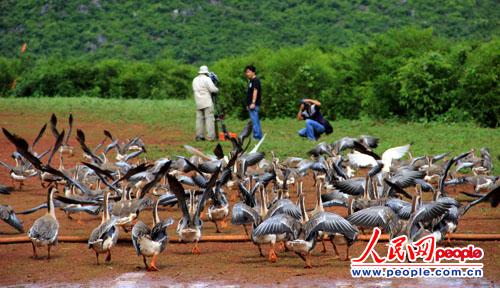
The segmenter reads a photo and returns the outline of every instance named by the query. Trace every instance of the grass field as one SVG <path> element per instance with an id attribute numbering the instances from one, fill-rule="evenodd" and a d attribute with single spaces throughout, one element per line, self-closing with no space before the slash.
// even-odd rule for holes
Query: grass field
<path id="1" fill-rule="evenodd" d="M 66 115 L 70 112 L 74 113 L 76 126 L 78 126 L 78 120 L 99 124 L 99 126 L 113 125 L 114 129 L 123 129 L 128 126 L 143 127 L 144 134 L 154 141 L 145 141 L 149 148 L 148 157 L 155 158 L 168 155 L 185 154 L 182 144 L 189 144 L 209 151 L 215 144 L 194 142 L 195 116 L 193 100 L 136 100 L 81 98 L 0 98 L 0 125 L 14 128 L 10 122 L 6 120 L 7 115 L 24 117 L 27 121 L 35 116 L 44 117 L 48 120 L 52 111 L 60 117 L 60 125 L 66 126 Z M 395 121 L 347 120 L 332 121 L 335 133 L 322 137 L 320 141 L 331 142 L 341 137 L 368 134 L 381 138 L 380 146 L 376 151 L 380 153 L 390 147 L 413 142 L 412 151 L 413 155 L 435 154 L 449 151 L 455 154 L 474 148 L 489 147 L 495 162 L 500 152 L 500 129 L 483 128 L 467 123 L 406 123 Z M 266 119 L 262 121 L 263 131 L 268 135 L 261 151 L 269 152 L 274 151 L 279 157 L 290 156 L 306 156 L 305 152 L 315 144 L 297 136 L 297 132 L 304 124 L 290 115 L 290 119 Z M 239 132 L 247 122 L 229 117 L 225 122 L 230 131 Z M 499 174 L 500 168 L 497 164 L 494 170 L 495 174 Z M 229 143 L 224 143 L 224 147 L 230 147 Z M 167 139 L 175 139 L 174 143 Z M 131 137 L 136 135 L 125 135 Z"/>

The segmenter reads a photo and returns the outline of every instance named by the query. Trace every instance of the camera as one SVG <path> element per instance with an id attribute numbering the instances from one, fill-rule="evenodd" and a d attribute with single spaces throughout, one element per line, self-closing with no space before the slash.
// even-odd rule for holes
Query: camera
<path id="1" fill-rule="evenodd" d="M 210 80 L 211 79 L 215 86 L 218 86 L 219 80 L 218 76 L 213 72 L 209 72 L 208 77 L 209 75 Z"/>

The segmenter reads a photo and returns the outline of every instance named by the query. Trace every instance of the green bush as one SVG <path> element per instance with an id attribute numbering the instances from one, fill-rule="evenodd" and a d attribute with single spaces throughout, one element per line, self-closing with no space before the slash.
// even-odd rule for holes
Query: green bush
<path id="1" fill-rule="evenodd" d="M 228 57 L 207 65 L 220 77 L 220 92 L 217 98 L 218 109 L 232 116 L 248 117 L 245 106 L 247 81 L 244 76 L 244 66 L 253 63 L 262 82 L 263 95 L 261 111 L 262 117 L 295 117 L 298 107 L 298 100 L 302 98 L 314 98 L 323 102 L 322 111 L 328 119 L 354 119 L 363 118 L 382 119 L 395 118 L 414 121 L 427 121 L 434 120 L 446 122 L 468 121 L 472 119 L 482 126 L 499 127 L 500 89 L 498 85 L 500 72 L 500 40 L 495 38 L 488 42 L 455 42 L 435 35 L 432 29 L 409 29 L 393 30 L 373 37 L 371 41 L 347 47 L 320 47 L 316 45 L 272 50 L 256 47 L 248 55 Z M 48 96 L 81 96 L 112 98 L 165 99 L 170 98 L 183 99 L 192 97 L 191 82 L 196 73 L 197 67 L 177 62 L 167 55 L 165 59 L 152 62 L 111 59 L 93 62 L 86 58 L 72 59 L 51 58 L 28 62 L 0 58 L 0 92 L 4 95 L 27 97 Z M 10 89 L 15 78 L 17 83 L 16 90 Z"/>
<path id="2" fill-rule="evenodd" d="M 61 96 L 65 97 L 80 95 L 94 97 L 113 98 L 153 98 L 157 99 L 176 98 L 186 98 L 191 90 L 191 79 L 195 73 L 193 67 L 175 62 L 171 60 L 162 60 L 154 63 L 134 61 L 114 60 L 105 60 L 94 63 L 80 59 L 66 60 L 50 59 L 38 61 L 19 78 L 18 85 L 14 95 L 25 97 L 36 96 Z"/>
<path id="3" fill-rule="evenodd" d="M 452 97 L 457 85 L 458 75 L 454 74 L 453 66 L 438 52 L 429 52 L 417 58 L 412 59 L 407 64 L 400 68 L 396 77 L 400 85 L 400 93 L 399 103 L 406 111 L 406 113 L 411 120 L 416 120 L 420 119 L 429 120 L 434 120 L 437 116 L 446 113 L 449 108 L 455 104 L 456 100 Z"/>
<path id="4" fill-rule="evenodd" d="M 467 111 L 483 126 L 496 127 L 500 126 L 500 88 L 499 84 L 500 70 L 500 39 L 496 38 L 489 42 L 481 44 L 478 48 L 472 51 L 465 63 L 465 70 L 463 76 L 460 80 L 460 84 L 464 87 L 459 91 L 460 97 L 459 104 L 461 108 Z"/>
<path id="5" fill-rule="evenodd" d="M 19 60 L 11 60 L 0 56 L 0 97 L 4 97 L 10 95 L 13 87 L 17 81 L 16 79 L 19 72 L 20 62 Z"/>

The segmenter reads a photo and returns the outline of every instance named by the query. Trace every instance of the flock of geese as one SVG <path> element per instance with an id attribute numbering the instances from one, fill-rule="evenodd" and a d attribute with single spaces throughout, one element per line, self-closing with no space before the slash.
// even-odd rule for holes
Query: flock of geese
<path id="1" fill-rule="evenodd" d="M 141 136 L 121 141 L 105 130 L 103 140 L 95 147 L 89 147 L 84 132 L 78 128 L 76 138 L 85 159 L 73 167 L 66 167 L 63 159 L 79 151 L 68 143 L 73 127 L 73 116 L 69 115 L 67 133 L 57 127 L 57 118 L 53 114 L 48 125 L 55 142 L 52 148 L 41 152 L 37 146 L 47 127 L 46 123 L 31 144 L 21 137 L 2 127 L 3 133 L 16 149 L 12 154 L 13 164 L 0 162 L 9 172 L 13 183 L 22 189 L 24 181 L 31 177 L 38 177 L 43 187 L 48 190 L 46 203 L 16 214 L 29 214 L 41 209 L 47 209 L 47 213 L 35 221 L 27 232 L 33 247 L 33 256 L 37 259 L 37 249 L 46 245 L 49 260 L 52 246 L 57 244 L 60 226 L 54 210 L 60 208 L 70 217 L 76 213 L 102 214 L 100 224 L 89 234 L 88 247 L 94 251 L 98 265 L 100 255 L 106 254 L 106 262 L 111 261 L 111 253 L 120 233 L 130 233 L 133 245 L 148 271 L 157 271 L 156 262 L 158 257 L 166 248 L 169 238 L 166 228 L 177 221 L 172 218 L 161 219 L 158 213 L 158 206 L 177 206 L 183 214 L 177 222 L 177 235 L 182 242 L 193 243 L 192 254 L 201 254 L 198 243 L 202 237 L 203 218 L 215 224 L 217 232 L 222 232 L 230 218 L 232 225 L 241 225 L 263 257 L 262 247 L 269 245 L 267 256 L 270 262 L 278 261 L 278 253 L 293 252 L 305 261 L 306 268 L 312 268 L 311 252 L 320 241 L 326 253 L 325 241 L 331 241 L 336 257 L 340 257 L 337 245 L 346 245 L 345 260 L 349 259 L 349 248 L 366 229 L 379 227 L 392 237 L 407 235 L 410 242 L 433 233 L 439 242 L 456 229 L 461 218 L 472 206 L 488 201 L 495 208 L 500 200 L 498 177 L 490 175 L 493 165 L 489 149 L 480 149 L 481 157 L 475 156 L 473 150 L 454 156 L 448 153 L 415 157 L 410 152 L 411 144 L 388 149 L 380 156 L 374 152 L 380 139 L 364 135 L 357 138 L 345 137 L 332 143 L 321 142 L 309 151 L 305 157 L 290 157 L 281 160 L 273 154 L 268 159 L 259 149 L 264 138 L 250 150 L 251 123 L 236 137 L 226 135 L 233 148 L 226 154 L 219 143 L 210 155 L 190 146 L 185 146 L 191 157 L 162 158 L 152 162 L 139 157 L 147 151 Z M 465 206 L 446 193 L 445 187 L 470 182 L 474 187 L 476 193 L 464 193 L 472 199 Z M 0 218 L 23 234 L 25 228 L 10 205 L 0 205 Z M 153 223 L 151 227 L 139 220 L 139 213 L 151 208 Z M 331 206 L 344 207 L 347 213 L 346 217 L 324 210 Z M 13 193 L 15 187 L 0 185 L 0 195 Z M 315 198 L 315 208 L 308 210 L 305 203 L 308 197 Z M 423 201 L 424 193 L 432 194 L 432 201 Z M 308 184 L 314 193 L 306 193 L 303 186 Z M 53 161 L 59 158 L 57 168 Z M 360 170 L 367 173 L 355 173 Z"/>

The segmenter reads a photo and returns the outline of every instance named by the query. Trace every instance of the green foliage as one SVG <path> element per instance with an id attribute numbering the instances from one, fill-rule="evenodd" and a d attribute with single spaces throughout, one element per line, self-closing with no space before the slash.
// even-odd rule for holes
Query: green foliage
<path id="1" fill-rule="evenodd" d="M 464 74 L 459 83 L 464 86 L 460 91 L 460 107 L 467 111 L 481 124 L 485 126 L 496 127 L 500 126 L 500 88 L 499 84 L 500 70 L 500 39 L 494 39 L 493 41 L 481 44 L 478 48 L 472 51 L 466 61 Z"/>
<path id="2" fill-rule="evenodd" d="M 17 81 L 15 82 L 17 76 L 19 72 L 19 61 L 14 59 L 14 61 L 1 57 L 0 58 L 0 97 L 7 95 Z"/>
<path id="3" fill-rule="evenodd" d="M 22 43 L 27 42 L 29 52 L 33 59 L 43 56 L 68 58 L 86 56 L 91 60 L 115 58 L 138 60 L 159 60 L 168 55 L 187 63 L 210 62 L 233 55 L 246 55 L 255 47 L 265 47 L 271 49 L 309 44 L 326 48 L 332 45 L 346 46 L 371 39 L 373 34 L 384 32 L 391 29 L 412 26 L 420 28 L 432 27 L 437 35 L 455 39 L 488 39 L 500 31 L 500 8 L 497 0 L 474 1 L 470 0 L 445 0 L 441 1 L 427 0 L 384 0 L 370 1 L 366 0 L 306 1 L 289 0 L 251 1 L 222 0 L 168 1 L 121 1 L 111 0 L 65 1 L 5 0 L 0 2 L 0 25 L 1 29 L 0 56 L 15 57 Z"/>
<path id="4" fill-rule="evenodd" d="M 301 98 L 317 98 L 323 103 L 322 112 L 331 119 L 338 118 L 355 119 L 362 116 L 378 119 L 395 117 L 416 121 L 465 121 L 474 118 L 482 125 L 496 127 L 499 120 L 498 65 L 499 61 L 498 40 L 482 43 L 478 46 L 475 42 L 454 42 L 448 39 L 435 36 L 431 29 L 422 30 L 410 28 L 402 30 L 395 30 L 376 36 L 366 45 L 353 45 L 352 47 L 323 50 L 310 46 L 299 48 L 286 48 L 275 51 L 262 49 L 247 56 L 226 58 L 216 62 L 211 68 L 220 73 L 221 83 L 220 107 L 228 113 L 245 117 L 244 104 L 246 81 L 243 76 L 242 67 L 250 63 L 257 65 L 263 86 L 263 96 L 262 115 L 270 117 L 283 117 L 294 115 L 298 107 L 297 100 Z"/>
<path id="5" fill-rule="evenodd" d="M 230 115 L 248 117 L 245 107 L 247 81 L 244 76 L 243 68 L 250 63 L 255 65 L 262 82 L 263 94 L 261 110 L 264 117 L 274 118 L 295 116 L 298 108 L 298 100 L 302 98 L 315 98 L 322 102 L 322 112 L 330 119 L 352 119 L 365 118 L 380 119 L 397 118 L 414 121 L 429 121 L 458 122 L 474 120 L 482 126 L 499 127 L 500 90 L 498 86 L 500 71 L 499 39 L 495 38 L 490 41 L 455 41 L 435 35 L 432 29 L 406 28 L 375 35 L 371 41 L 350 46 L 324 49 L 315 45 L 274 50 L 259 47 L 244 56 L 227 57 L 210 64 L 209 68 L 217 73 L 220 79 L 220 92 L 217 98 L 218 108 Z M 40 59 L 36 61 L 12 60 L 0 58 L 0 72 L 2 76 L 0 90 L 2 94 L 25 97 L 40 96 L 82 96 L 112 98 L 164 99 L 171 98 L 192 98 L 191 82 L 196 73 L 196 66 L 183 64 L 169 58 L 151 62 L 114 59 L 91 62 L 81 58 L 62 59 L 58 58 Z M 11 90 L 12 79 L 17 79 L 16 90 Z"/>
<path id="6" fill-rule="evenodd" d="M 95 63 L 79 60 L 61 60 L 53 58 L 48 60 L 41 60 L 36 63 L 19 78 L 17 87 L 13 94 L 23 97 L 28 96 L 60 96 L 64 97 L 78 95 L 108 98 L 151 98 L 155 99 L 178 98 L 186 98 L 191 92 L 190 80 L 194 72 L 193 67 L 181 64 L 171 60 L 162 60 L 154 63 L 118 60 L 105 60 Z"/>
<path id="7" fill-rule="evenodd" d="M 440 115 L 447 111 L 454 103 L 452 92 L 456 87 L 457 74 L 454 74 L 453 67 L 442 55 L 437 52 L 431 52 L 411 60 L 404 66 L 399 69 L 396 79 L 400 84 L 400 94 L 399 103 L 406 111 L 409 118 L 415 120 L 422 118 L 432 120 L 433 117 Z"/>

